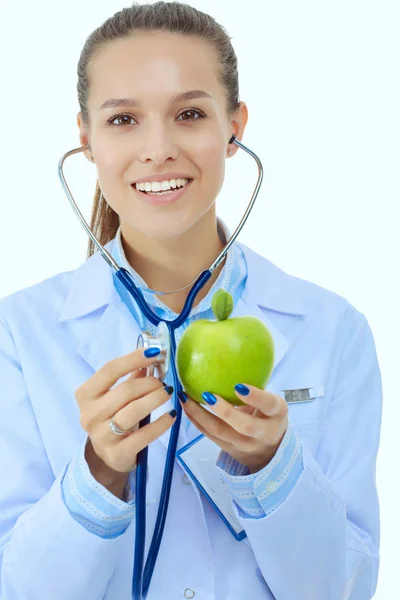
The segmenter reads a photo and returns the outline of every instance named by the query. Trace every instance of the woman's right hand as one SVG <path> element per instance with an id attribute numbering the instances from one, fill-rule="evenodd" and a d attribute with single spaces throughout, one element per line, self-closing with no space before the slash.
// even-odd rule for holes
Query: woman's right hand
<path id="1" fill-rule="evenodd" d="M 80 422 L 89 437 L 85 455 L 93 476 L 100 474 L 103 479 L 102 483 L 110 489 L 119 480 L 126 480 L 129 473 L 135 467 L 137 454 L 169 429 L 175 420 L 168 412 L 153 422 L 139 429 L 139 422 L 157 408 L 168 401 L 173 391 L 173 387 L 165 388 L 160 380 L 152 376 L 146 376 L 147 367 L 160 362 L 160 355 L 150 358 L 145 358 L 143 347 L 131 353 L 108 362 L 77 389 L 75 395 L 80 411 Z M 128 432 L 123 435 L 117 435 L 110 430 L 109 422 L 112 417 L 119 428 Z M 114 388 L 110 389 L 119 379 L 132 372 L 132 375 Z"/>

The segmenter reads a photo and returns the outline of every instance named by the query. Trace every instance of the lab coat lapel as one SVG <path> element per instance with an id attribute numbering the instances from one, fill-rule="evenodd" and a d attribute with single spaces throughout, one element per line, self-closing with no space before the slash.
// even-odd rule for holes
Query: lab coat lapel
<path id="1" fill-rule="evenodd" d="M 99 252 L 97 252 L 75 271 L 70 290 L 59 319 L 60 322 L 75 321 L 72 326 L 79 342 L 76 350 L 96 372 L 107 362 L 134 350 L 139 330 L 138 326 L 121 300 L 114 286 L 111 268 L 101 256 Z M 109 251 L 112 241 L 105 246 Z"/>

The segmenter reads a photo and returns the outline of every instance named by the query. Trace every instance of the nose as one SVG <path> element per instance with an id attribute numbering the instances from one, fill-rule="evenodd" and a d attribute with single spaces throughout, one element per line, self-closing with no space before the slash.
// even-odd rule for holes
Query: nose
<path id="1" fill-rule="evenodd" d="M 143 162 L 150 160 L 156 163 L 162 163 L 170 158 L 175 160 L 179 153 L 179 149 L 173 134 L 165 125 L 159 123 L 148 128 L 144 134 L 144 139 L 141 154 L 141 158 Z"/>

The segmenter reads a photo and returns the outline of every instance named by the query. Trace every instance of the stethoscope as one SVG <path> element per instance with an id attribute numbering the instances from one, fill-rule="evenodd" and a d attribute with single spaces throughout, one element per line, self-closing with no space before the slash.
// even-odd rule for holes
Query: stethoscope
<path id="1" fill-rule="evenodd" d="M 172 365 L 174 385 L 174 404 L 178 415 L 172 427 L 168 448 L 159 507 L 153 536 L 145 566 L 144 558 L 146 527 L 146 493 L 148 448 L 143 449 L 137 456 L 136 481 L 135 547 L 132 586 L 132 600 L 146 600 L 162 538 L 169 502 L 170 492 L 182 412 L 177 396 L 184 388 L 179 380 L 175 363 L 176 343 L 174 331 L 185 322 L 190 313 L 196 296 L 210 278 L 213 272 L 221 263 L 242 229 L 252 209 L 259 192 L 263 176 L 263 168 L 258 156 L 232 135 L 228 144 L 233 142 L 253 157 L 257 164 L 259 172 L 257 183 L 248 206 L 238 226 L 222 251 L 210 267 L 197 277 L 187 297 L 181 314 L 172 321 L 163 320 L 154 313 L 145 301 L 142 291 L 134 282 L 129 272 L 119 265 L 93 234 L 78 207 L 68 187 L 62 169 L 65 159 L 74 154 L 88 150 L 87 145 L 72 150 L 64 154 L 59 162 L 58 171 L 61 183 L 71 205 L 87 233 L 113 271 L 114 284 L 121 298 L 134 316 L 132 308 L 127 298 L 133 297 L 140 309 L 150 322 L 157 327 L 156 335 L 152 336 L 148 331 L 142 331 L 137 340 L 137 348 L 155 346 L 161 349 L 160 362 L 156 367 L 159 378 L 164 379 L 170 365 Z M 140 428 L 150 423 L 150 414 L 139 423 Z M 175 292 L 161 292 L 145 288 L 144 290 L 158 295 L 169 294 Z M 146 375 L 153 375 L 154 365 L 147 370 Z"/>

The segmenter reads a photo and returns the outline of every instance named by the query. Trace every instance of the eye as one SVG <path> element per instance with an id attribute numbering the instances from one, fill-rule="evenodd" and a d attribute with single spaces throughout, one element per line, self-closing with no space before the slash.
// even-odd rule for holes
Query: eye
<path id="1" fill-rule="evenodd" d="M 199 115 L 199 118 L 203 118 L 206 116 L 202 112 L 196 109 L 187 109 L 178 115 L 178 118 L 184 114 L 195 113 Z M 184 121 L 193 121 L 198 119 L 196 117 L 196 119 L 192 117 L 188 119 L 184 119 Z"/>
<path id="2" fill-rule="evenodd" d="M 190 114 L 190 113 L 199 115 L 197 116 L 199 117 L 190 117 L 182 120 L 185 121 L 194 121 L 199 119 L 197 118 L 205 118 L 205 114 L 203 112 L 196 109 L 186 109 L 185 111 L 181 112 L 178 116 L 178 118 L 185 114 Z M 135 120 L 131 115 L 127 114 L 121 114 L 114 116 L 107 121 L 111 126 L 117 119 L 126 118 Z M 130 123 L 125 121 L 124 123 L 121 123 L 116 126 L 126 125 L 129 125 Z"/>
<path id="3" fill-rule="evenodd" d="M 130 119 L 134 119 L 133 117 L 127 114 L 119 114 L 121 115 L 117 115 L 108 120 L 108 122 L 110 125 L 114 123 L 114 121 L 123 117 L 126 117 Z M 125 123 L 124 123 L 122 124 L 127 124 Z"/>

